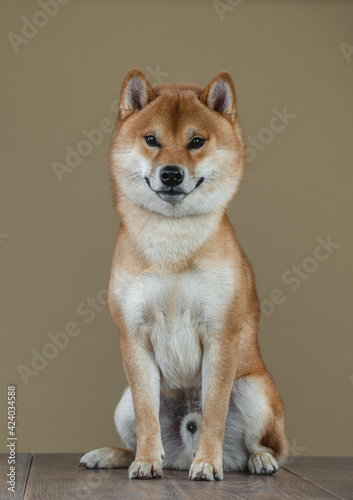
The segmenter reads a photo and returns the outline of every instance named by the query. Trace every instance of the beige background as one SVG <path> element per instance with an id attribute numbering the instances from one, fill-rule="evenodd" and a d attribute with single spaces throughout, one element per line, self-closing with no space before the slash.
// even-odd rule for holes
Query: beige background
<path id="1" fill-rule="evenodd" d="M 119 220 L 113 211 L 108 158 L 111 133 L 104 133 L 104 138 L 60 183 L 52 167 L 53 162 L 65 163 L 67 145 L 75 149 L 84 138 L 82 130 L 96 129 L 104 118 L 116 120 L 111 105 L 129 68 L 136 67 L 148 74 L 151 81 L 193 81 L 204 85 L 219 71 L 228 70 L 234 78 L 245 136 L 260 137 L 261 150 L 249 164 L 243 185 L 229 212 L 241 243 L 254 266 L 261 302 L 269 299 L 273 290 L 280 289 L 286 298 L 262 323 L 260 338 L 263 355 L 285 401 L 287 434 L 292 453 L 327 455 L 352 455 L 353 386 L 351 277 L 352 233 L 352 159 L 353 63 L 342 49 L 353 45 L 353 2 L 338 1 L 246 1 L 232 7 L 224 0 L 228 8 L 222 21 L 211 0 L 134 0 L 71 0 L 26 43 L 19 44 L 17 55 L 7 36 L 10 31 L 20 36 L 26 18 L 44 24 L 37 1 L 19 0 L 1 3 L 2 111 L 0 258 L 1 262 L 1 396 L 0 451 L 6 451 L 6 384 L 17 384 L 18 451 L 45 452 L 76 452 L 119 443 L 113 423 L 113 412 L 126 384 L 120 356 L 118 334 L 105 307 L 96 312 L 86 303 L 107 286 L 113 249 Z M 18 365 L 31 367 L 32 349 L 42 352 L 50 341 L 48 335 L 60 333 L 68 322 L 76 322 L 81 332 L 25 384 L 18 371 Z M 338 246 L 324 262 L 304 261 L 314 269 L 294 292 L 281 276 L 314 254 L 318 236 L 326 240 L 329 235 Z M 270 127 L 275 110 L 284 110 L 296 117 L 272 137 L 262 129 Z"/>

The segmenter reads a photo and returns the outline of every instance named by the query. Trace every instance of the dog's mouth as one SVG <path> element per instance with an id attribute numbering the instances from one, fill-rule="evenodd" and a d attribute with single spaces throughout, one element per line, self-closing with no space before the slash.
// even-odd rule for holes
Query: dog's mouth
<path id="1" fill-rule="evenodd" d="M 165 201 L 169 201 L 171 202 L 176 201 L 180 201 L 185 198 L 188 193 L 187 193 L 183 191 L 178 191 L 171 188 L 172 189 L 168 190 L 155 191 L 158 197 Z"/>
<path id="2" fill-rule="evenodd" d="M 199 178 L 195 186 L 190 192 L 186 192 L 182 190 L 178 190 L 173 188 L 170 188 L 166 190 L 155 190 L 151 187 L 149 179 L 145 177 L 146 182 L 150 188 L 150 189 L 156 193 L 158 197 L 165 201 L 172 202 L 179 201 L 183 200 L 186 196 L 192 192 L 203 183 L 204 179 L 203 177 Z"/>

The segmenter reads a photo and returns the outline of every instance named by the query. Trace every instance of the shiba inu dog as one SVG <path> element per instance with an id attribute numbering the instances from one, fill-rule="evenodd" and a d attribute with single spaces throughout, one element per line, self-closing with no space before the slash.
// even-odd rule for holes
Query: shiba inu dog
<path id="1" fill-rule="evenodd" d="M 112 468 L 129 467 L 129 478 L 154 478 L 162 476 L 162 467 L 189 469 L 189 479 L 206 480 L 223 479 L 223 470 L 248 471 L 255 474 L 273 474 L 286 456 L 287 448 L 284 432 L 284 407 L 273 380 L 262 359 L 257 339 L 260 311 L 252 268 L 241 248 L 225 211 L 238 190 L 244 171 L 244 141 L 236 109 L 236 95 L 231 77 L 225 72 L 220 73 L 204 88 L 191 84 L 160 84 L 153 87 L 139 70 L 133 69 L 128 74 L 122 87 L 119 116 L 111 152 L 111 175 L 115 191 L 116 207 L 121 220 L 111 271 L 108 302 L 111 315 L 119 331 L 124 367 L 129 385 L 115 411 L 116 428 L 129 449 L 105 448 L 91 451 L 82 457 L 80 464 L 90 468 Z"/>

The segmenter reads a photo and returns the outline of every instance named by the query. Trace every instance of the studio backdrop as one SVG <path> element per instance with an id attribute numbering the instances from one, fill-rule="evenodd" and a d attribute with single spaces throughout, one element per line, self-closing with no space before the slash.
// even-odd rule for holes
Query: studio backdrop
<path id="1" fill-rule="evenodd" d="M 97 447 L 120 445 L 113 421 L 113 411 L 127 384 L 122 365 L 118 334 L 107 309 L 106 292 L 119 219 L 114 211 L 109 174 L 109 150 L 117 115 L 119 92 L 125 75 L 132 67 L 142 70 L 152 84 L 171 81 L 185 81 L 205 85 L 220 71 L 229 71 L 235 83 L 239 114 L 247 143 L 247 167 L 240 191 L 228 211 L 240 242 L 254 268 L 262 311 L 260 343 L 264 359 L 276 382 L 286 408 L 286 429 L 290 454 L 327 455 L 351 455 L 353 451 L 352 420 L 353 409 L 352 312 L 352 223 L 353 3 L 349 1 L 199 0 L 21 0 L 1 3 L 1 103 L 0 266 L 1 376 L 0 451 L 5 452 L 7 386 L 16 385 L 17 452 L 83 452 Z"/>

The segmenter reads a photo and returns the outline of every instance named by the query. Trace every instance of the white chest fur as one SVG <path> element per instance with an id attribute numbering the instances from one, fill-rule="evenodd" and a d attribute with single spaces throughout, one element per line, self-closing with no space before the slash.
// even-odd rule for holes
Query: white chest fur
<path id="1" fill-rule="evenodd" d="M 129 333 L 148 345 L 149 341 L 153 344 L 154 355 L 162 375 L 161 381 L 162 387 L 169 388 L 197 387 L 201 385 L 202 343 L 209 337 L 217 334 L 222 325 L 225 311 L 234 293 L 234 275 L 230 265 L 217 265 L 209 270 L 191 269 L 182 273 L 158 275 L 149 271 L 144 272 L 136 277 L 121 269 L 115 271 L 113 285 L 114 298 L 120 305 Z"/>

